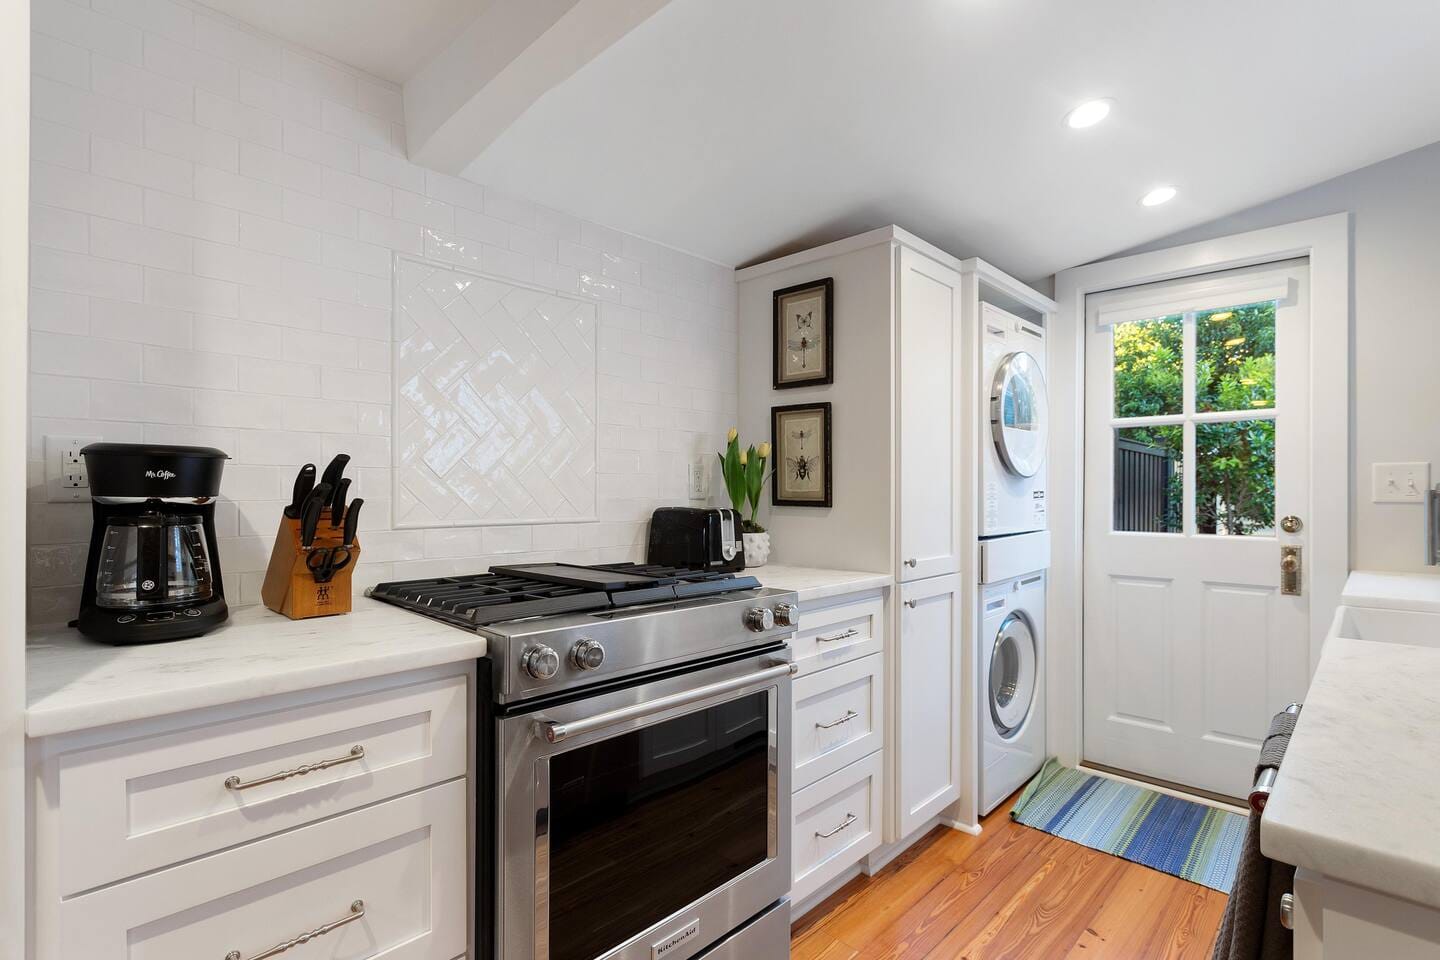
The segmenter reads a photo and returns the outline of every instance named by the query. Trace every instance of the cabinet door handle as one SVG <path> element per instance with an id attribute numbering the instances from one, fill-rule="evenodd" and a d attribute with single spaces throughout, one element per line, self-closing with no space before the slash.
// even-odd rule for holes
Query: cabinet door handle
<path id="1" fill-rule="evenodd" d="M 250 781 L 243 781 L 237 776 L 231 776 L 224 781 L 224 785 L 228 790 L 239 791 L 266 784 L 277 782 L 359 760 L 365 758 L 365 748 L 360 745 L 353 746 L 348 754 L 342 757 L 328 759 L 309 764 L 304 764 L 295 768 Z"/>
<path id="2" fill-rule="evenodd" d="M 827 730 L 840 726 L 857 718 L 858 714 L 852 710 L 847 710 L 846 715 L 835 721 L 828 723 L 815 723 L 817 729 Z"/>
<path id="3" fill-rule="evenodd" d="M 910 558 L 903 561 L 905 565 L 911 568 L 915 568 L 918 564 L 918 560 L 914 558 Z"/>
<path id="4" fill-rule="evenodd" d="M 904 601 L 905 606 L 911 608 L 915 608 L 917 604 L 917 600 L 913 599 L 908 599 Z"/>
<path id="5" fill-rule="evenodd" d="M 293 939 L 281 943 L 259 954 L 253 956 L 248 960 L 267 960 L 318 937 L 322 936 L 340 927 L 365 917 L 365 903 L 358 899 L 352 902 L 349 915 L 316 928 Z M 225 960 L 243 960 L 240 950 L 232 950 L 226 954 Z"/>
<path id="6" fill-rule="evenodd" d="M 826 637 L 816 636 L 816 643 L 829 643 L 841 641 L 859 635 L 859 630 L 855 628 L 850 628 L 841 633 Z"/>
<path id="7" fill-rule="evenodd" d="M 845 820 L 837 827 L 827 832 L 816 832 L 814 837 L 823 839 L 832 837 L 846 829 L 859 819 L 853 814 L 847 814 Z M 260 960 L 260 958 L 253 958 L 253 960 Z"/>

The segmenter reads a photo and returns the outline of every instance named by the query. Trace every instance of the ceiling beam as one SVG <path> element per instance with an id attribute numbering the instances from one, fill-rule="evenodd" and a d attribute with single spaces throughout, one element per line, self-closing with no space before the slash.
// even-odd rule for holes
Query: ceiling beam
<path id="1" fill-rule="evenodd" d="M 412 162 L 456 176 L 546 92 L 561 83 L 665 5 L 669 0 L 495 0 L 442 52 L 423 67 L 403 86 L 408 154 Z"/>

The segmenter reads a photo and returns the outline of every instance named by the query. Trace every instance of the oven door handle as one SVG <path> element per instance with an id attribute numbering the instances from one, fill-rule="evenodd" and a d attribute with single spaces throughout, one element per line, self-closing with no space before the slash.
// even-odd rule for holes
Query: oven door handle
<path id="1" fill-rule="evenodd" d="M 792 675 L 798 672 L 799 665 L 787 661 L 778 663 L 758 672 L 691 689 L 565 723 L 541 719 L 535 721 L 536 734 L 551 744 L 557 744 L 573 737 L 703 700 L 769 680 Z"/>

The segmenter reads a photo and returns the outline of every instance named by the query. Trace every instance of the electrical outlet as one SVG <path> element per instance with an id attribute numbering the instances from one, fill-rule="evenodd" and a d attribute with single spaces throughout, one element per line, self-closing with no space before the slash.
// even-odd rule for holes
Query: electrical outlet
<path id="1" fill-rule="evenodd" d="M 1373 468 L 1373 487 L 1372 498 L 1374 503 L 1424 503 L 1426 491 L 1430 489 L 1430 464 L 1426 462 L 1408 463 L 1374 463 Z"/>
<path id="2" fill-rule="evenodd" d="M 709 497 L 709 462 L 708 458 L 701 456 L 687 464 L 687 487 L 689 499 L 693 501 L 706 501 Z"/>
<path id="3" fill-rule="evenodd" d="M 100 437 L 75 437 L 45 436 L 44 441 L 47 502 L 83 502 L 89 499 L 89 482 L 85 463 L 80 451 L 88 444 L 99 441 Z"/>

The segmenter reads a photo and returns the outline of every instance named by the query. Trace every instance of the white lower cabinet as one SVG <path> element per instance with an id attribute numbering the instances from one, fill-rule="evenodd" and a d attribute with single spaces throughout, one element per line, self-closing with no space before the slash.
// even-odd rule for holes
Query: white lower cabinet
<path id="1" fill-rule="evenodd" d="M 876 752 L 796 793 L 793 798 L 794 826 L 792 841 L 793 884 L 791 893 L 792 901 L 799 904 L 843 874 L 880 845 L 882 836 L 883 754 Z"/>
<path id="2" fill-rule="evenodd" d="M 56 960 L 172 960 L 202 958 L 249 960 L 287 942 L 306 941 L 306 956 L 318 960 L 449 960 L 465 950 L 467 925 L 466 784 L 459 780 L 65 901 Z"/>
<path id="3" fill-rule="evenodd" d="M 803 912 L 805 901 L 851 870 L 880 845 L 884 831 L 884 760 L 885 720 L 884 593 L 870 593 L 840 598 L 818 607 L 804 604 L 793 650 L 800 670 L 793 684 L 792 801 L 792 902 Z"/>
<path id="4" fill-rule="evenodd" d="M 897 673 L 895 688 L 899 693 L 894 713 L 896 728 L 893 735 L 897 806 L 896 838 L 907 837 L 961 797 L 962 666 L 961 662 L 960 577 L 952 575 L 901 584 L 900 629 L 892 659 Z"/>

